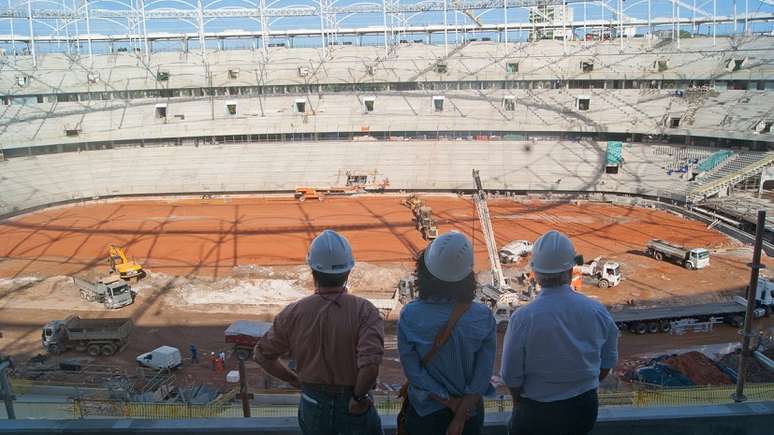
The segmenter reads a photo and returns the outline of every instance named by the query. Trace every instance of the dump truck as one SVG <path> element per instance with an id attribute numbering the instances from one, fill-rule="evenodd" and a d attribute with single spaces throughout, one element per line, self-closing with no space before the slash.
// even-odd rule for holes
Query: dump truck
<path id="1" fill-rule="evenodd" d="M 127 318 L 83 319 L 76 315 L 72 315 L 63 320 L 56 320 L 48 322 L 42 329 L 42 347 L 51 354 L 58 354 L 70 349 L 82 352 L 86 351 L 92 356 L 110 356 L 123 349 L 133 328 L 133 323 L 131 319 Z"/>
<path id="2" fill-rule="evenodd" d="M 728 301 L 688 305 L 645 308 L 628 308 L 611 311 L 611 315 L 619 328 L 640 335 L 648 333 L 670 332 L 677 321 L 694 320 L 699 322 L 725 323 L 739 328 L 743 325 L 747 302 L 744 298 L 736 296 Z M 774 281 L 760 277 L 756 291 L 756 307 L 753 313 L 755 318 L 760 318 L 770 316 L 774 307 Z"/>
<path id="3" fill-rule="evenodd" d="M 134 261 L 129 259 L 126 254 L 124 248 L 114 245 L 108 245 L 108 262 L 112 272 L 117 273 L 123 279 L 139 278 L 144 274 L 143 267 Z"/>
<path id="4" fill-rule="evenodd" d="M 134 300 L 134 293 L 131 288 L 126 282 L 115 275 L 112 275 L 94 282 L 76 276 L 72 277 L 74 285 L 80 289 L 80 297 L 86 301 L 103 303 L 106 309 L 117 309 L 132 304 Z"/>
<path id="5" fill-rule="evenodd" d="M 237 358 L 241 360 L 248 360 L 251 356 L 254 348 L 260 339 L 271 328 L 272 323 L 268 322 L 241 320 L 237 320 L 230 325 L 225 331 L 225 342 L 234 345 L 233 350 Z"/>
<path id="6" fill-rule="evenodd" d="M 669 259 L 690 270 L 702 269 L 709 265 L 709 250 L 702 248 L 695 248 L 691 249 L 687 248 L 661 240 L 655 239 L 648 242 L 645 253 L 658 261 L 665 259 Z"/>
<path id="7" fill-rule="evenodd" d="M 515 263 L 520 257 L 524 257 L 532 252 L 532 243 L 525 240 L 516 240 L 507 244 L 500 249 L 498 253 L 502 264 Z"/>

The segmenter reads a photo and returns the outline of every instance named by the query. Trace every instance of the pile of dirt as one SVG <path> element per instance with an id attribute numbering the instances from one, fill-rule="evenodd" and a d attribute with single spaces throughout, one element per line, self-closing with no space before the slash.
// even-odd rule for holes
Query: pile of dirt
<path id="1" fill-rule="evenodd" d="M 748 364 L 745 378 L 747 382 L 756 383 L 765 383 L 774 382 L 774 372 L 769 370 L 757 360 L 754 358 L 750 358 Z M 740 351 L 737 351 L 723 356 L 719 361 L 719 363 L 725 366 L 733 368 L 735 370 L 737 369 Z M 769 349 L 765 354 L 770 358 L 774 357 L 774 349 Z"/>
<path id="2" fill-rule="evenodd" d="M 357 262 L 349 277 L 348 282 L 348 286 L 352 292 L 358 294 L 381 293 L 391 294 L 397 286 L 400 279 L 412 273 L 414 268 L 412 264 L 402 265 L 398 264 L 392 265 L 386 265 L 363 262 Z"/>
<path id="3" fill-rule="evenodd" d="M 700 352 L 694 351 L 678 355 L 674 355 L 663 360 L 662 363 L 669 366 L 682 373 L 697 385 L 714 385 L 733 384 L 731 377 L 720 369 L 715 362 Z"/>

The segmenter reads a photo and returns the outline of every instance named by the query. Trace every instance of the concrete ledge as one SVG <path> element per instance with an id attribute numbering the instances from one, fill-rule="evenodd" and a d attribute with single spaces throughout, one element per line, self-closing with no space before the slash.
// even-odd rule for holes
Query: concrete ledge
<path id="1" fill-rule="evenodd" d="M 774 401 L 719 405 L 666 407 L 658 408 L 607 407 L 600 410 L 599 420 L 592 435 L 648 435 L 652 434 L 669 435 L 745 434 L 752 435 L 770 435 L 774 425 Z M 120 419 L 70 420 L 0 420 L 0 434 L 70 434 L 75 433 L 98 434 L 104 433 L 125 434 L 251 434 L 296 435 L 300 433 L 295 418 L 224 418 L 177 420 L 142 420 Z M 510 413 L 487 414 L 485 434 L 498 435 L 507 435 L 507 423 Z M 395 434 L 395 415 L 382 416 L 386 435 Z"/>

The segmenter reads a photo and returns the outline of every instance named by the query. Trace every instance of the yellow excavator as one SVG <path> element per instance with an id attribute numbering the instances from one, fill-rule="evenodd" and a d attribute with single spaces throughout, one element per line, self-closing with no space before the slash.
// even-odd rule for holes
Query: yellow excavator
<path id="1" fill-rule="evenodd" d="M 108 257 L 108 262 L 113 273 L 116 273 L 123 279 L 141 278 L 144 274 L 143 267 L 134 261 L 127 258 L 124 248 L 110 244 L 108 247 L 109 256 Z"/>

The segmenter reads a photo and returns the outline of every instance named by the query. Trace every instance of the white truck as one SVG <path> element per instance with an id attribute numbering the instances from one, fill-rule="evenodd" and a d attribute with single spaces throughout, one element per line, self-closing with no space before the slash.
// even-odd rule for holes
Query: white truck
<path id="1" fill-rule="evenodd" d="M 169 346 L 161 346 L 152 351 L 141 354 L 136 357 L 138 365 L 160 370 L 165 369 L 176 369 L 182 365 L 182 358 L 179 349 Z"/>
<path id="2" fill-rule="evenodd" d="M 525 240 L 516 240 L 507 244 L 500 249 L 498 253 L 502 264 L 515 263 L 520 257 L 524 257 L 532 252 L 532 243 Z"/>
<path id="3" fill-rule="evenodd" d="M 703 248 L 695 248 L 691 249 L 661 240 L 655 239 L 648 242 L 646 249 L 646 253 L 658 261 L 665 259 L 670 259 L 680 265 L 690 270 L 695 270 L 704 268 L 708 266 L 710 256 L 708 250 Z"/>
<path id="4" fill-rule="evenodd" d="M 126 282 L 116 275 L 111 276 L 94 282 L 76 276 L 72 277 L 74 285 L 79 288 L 81 298 L 87 301 L 103 303 L 106 309 L 117 309 L 132 304 L 134 299 L 134 293 L 131 288 Z"/>
<path id="5" fill-rule="evenodd" d="M 575 261 L 579 264 L 573 268 L 573 276 L 580 275 L 584 284 L 591 284 L 600 288 L 605 288 L 614 287 L 620 284 L 623 278 L 620 270 L 620 266 L 617 262 L 605 261 L 600 257 L 594 258 L 591 262 L 584 264 L 582 256 L 578 256 Z M 575 290 L 580 292 L 580 289 Z"/>

